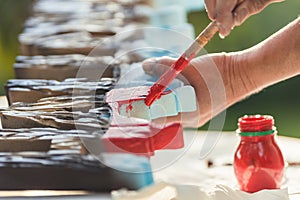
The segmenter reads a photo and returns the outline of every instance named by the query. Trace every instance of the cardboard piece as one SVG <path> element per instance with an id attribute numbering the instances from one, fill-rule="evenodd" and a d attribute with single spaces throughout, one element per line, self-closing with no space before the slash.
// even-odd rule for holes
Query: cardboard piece
<path id="1" fill-rule="evenodd" d="M 53 80 L 31 79 L 33 80 L 21 79 L 13 79 L 8 81 L 5 87 L 8 100 L 10 104 L 16 102 L 20 102 L 31 103 L 36 102 L 41 98 L 57 96 L 69 95 L 73 96 L 88 95 L 95 95 L 104 94 L 112 89 L 115 85 L 116 79 L 112 78 L 103 78 L 98 81 L 89 81 L 84 78 L 76 78 L 74 79 L 67 79 L 61 82 Z"/>

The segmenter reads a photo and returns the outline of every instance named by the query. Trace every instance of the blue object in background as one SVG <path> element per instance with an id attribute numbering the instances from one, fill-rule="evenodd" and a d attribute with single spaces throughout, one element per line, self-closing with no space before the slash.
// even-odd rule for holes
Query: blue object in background
<path id="1" fill-rule="evenodd" d="M 153 12 L 151 15 L 151 23 L 152 25 L 161 27 L 166 26 L 171 26 L 180 24 L 187 23 L 187 16 L 185 8 L 179 5 L 173 4 L 167 6 L 156 9 L 155 8 Z"/>
<path id="2" fill-rule="evenodd" d="M 186 10 L 186 12 L 200 11 L 201 10 L 205 9 L 205 5 L 203 0 L 183 0 L 184 2 L 184 6 Z"/>
<path id="3" fill-rule="evenodd" d="M 151 164 L 150 163 L 149 158 L 148 158 L 144 156 L 140 156 L 131 154 L 117 153 L 102 153 L 100 157 L 100 159 L 105 165 L 118 171 L 120 172 L 113 175 L 117 176 L 119 180 L 121 180 L 128 183 L 129 188 L 133 188 L 138 189 L 151 185 L 154 183 L 152 172 Z"/>
<path id="4" fill-rule="evenodd" d="M 167 7 L 171 5 L 178 5 L 186 10 L 186 12 L 197 11 L 203 10 L 205 7 L 205 5 L 204 0 L 154 0 L 154 7 L 157 8 Z"/>
<path id="5" fill-rule="evenodd" d="M 194 28 L 192 24 L 188 23 L 187 14 L 184 4 L 184 0 L 155 0 L 154 3 L 154 9 L 151 15 L 151 25 L 158 28 L 145 29 L 144 32 L 145 40 L 148 45 L 155 48 L 160 49 L 156 54 L 149 55 L 149 57 L 153 57 L 170 56 L 171 51 L 172 57 L 176 58 L 184 52 L 187 47 L 188 47 L 195 37 L 195 33 Z"/>

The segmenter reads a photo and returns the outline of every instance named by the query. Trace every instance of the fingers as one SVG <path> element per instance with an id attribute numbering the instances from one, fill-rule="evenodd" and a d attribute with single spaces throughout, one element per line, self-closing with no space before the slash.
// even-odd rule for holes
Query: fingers
<path id="1" fill-rule="evenodd" d="M 202 125 L 206 122 L 209 121 L 200 121 L 203 119 L 201 119 L 198 111 L 194 112 L 188 113 L 179 113 L 178 115 L 174 116 L 161 118 L 155 119 L 152 122 L 158 125 L 164 125 L 170 123 L 178 122 L 182 124 L 184 128 L 185 127 L 192 128 L 197 128 Z"/>
<path id="2" fill-rule="evenodd" d="M 162 118 L 154 120 L 154 122 L 162 125 L 169 122 L 178 122 L 182 123 L 186 127 L 194 127 L 201 126 L 209 120 L 220 111 L 220 108 L 225 109 L 227 104 L 226 97 L 224 90 L 223 80 L 218 67 L 219 66 L 227 65 L 224 60 L 225 56 L 218 54 L 211 54 L 198 57 L 193 59 L 190 64 L 179 74 L 186 78 L 188 84 L 194 87 L 196 93 L 197 101 L 197 111 L 189 113 L 181 113 L 177 116 Z M 144 69 L 147 73 L 152 75 L 161 76 L 175 61 L 175 59 L 167 58 L 165 58 L 145 60 L 143 65 Z"/>
<path id="3" fill-rule="evenodd" d="M 156 76 L 160 76 L 177 60 L 167 57 L 163 57 L 161 58 L 152 58 L 148 59 L 143 62 L 143 68 L 146 73 L 150 75 Z"/>
<path id="4" fill-rule="evenodd" d="M 276 2 L 280 2 L 284 0 L 246 0 L 239 4 L 238 7 L 235 9 L 234 14 L 234 24 L 238 26 L 240 25 L 250 16 L 260 12 L 261 11 L 267 6 L 272 3 Z"/>
<path id="5" fill-rule="evenodd" d="M 199 105 L 197 105 L 198 107 L 197 111 L 193 112 L 181 113 L 177 113 L 179 114 L 175 116 L 165 117 L 159 118 L 152 120 L 153 123 L 159 125 L 159 126 L 164 127 L 166 124 L 171 123 L 177 122 L 182 124 L 184 128 L 197 128 L 202 126 L 210 120 L 211 120 L 212 116 L 204 113 L 200 113 Z"/>
<path id="6" fill-rule="evenodd" d="M 161 76 L 169 69 L 172 64 L 176 62 L 176 59 L 168 57 L 164 57 L 160 58 L 152 58 L 148 59 L 143 62 L 143 68 L 146 73 L 153 76 L 159 77 Z M 182 81 L 185 85 L 188 84 L 190 84 L 189 77 L 190 77 L 189 72 L 187 74 L 185 70 L 184 71 L 177 75 L 177 78 Z"/>
<path id="7" fill-rule="evenodd" d="M 221 38 L 229 35 L 234 26 L 240 25 L 250 16 L 260 12 L 268 5 L 275 2 L 280 2 L 284 0 L 205 0 L 206 8 L 208 15 L 211 20 L 215 20 L 218 22 L 219 30 L 219 34 Z"/>
<path id="8" fill-rule="evenodd" d="M 219 33 L 221 38 L 226 36 L 229 35 L 230 32 L 234 25 L 233 10 L 234 10 L 237 3 L 237 0 L 217 0 L 216 3 L 216 20 L 219 24 Z"/>
<path id="9" fill-rule="evenodd" d="M 219 24 L 219 33 L 221 38 L 227 36 L 230 32 L 234 25 L 234 20 L 232 11 L 233 11 L 236 5 L 238 0 L 205 0 L 206 9 L 209 17 L 212 20 L 216 20 Z"/>
<path id="10" fill-rule="evenodd" d="M 216 0 L 205 0 L 205 2 L 206 10 L 210 19 L 213 20 L 215 19 L 215 15 L 216 11 L 215 12 L 216 4 Z"/>

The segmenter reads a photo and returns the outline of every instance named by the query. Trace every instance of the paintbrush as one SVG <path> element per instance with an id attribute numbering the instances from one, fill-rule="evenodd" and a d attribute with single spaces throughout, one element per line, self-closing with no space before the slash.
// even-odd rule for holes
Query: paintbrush
<path id="1" fill-rule="evenodd" d="M 189 47 L 181 56 L 160 78 L 152 87 L 121 88 L 112 90 L 106 94 L 106 101 L 114 108 L 114 112 L 124 116 L 131 117 L 141 118 L 149 120 L 165 116 L 174 116 L 178 114 L 178 112 L 191 112 L 196 110 L 196 98 L 194 89 L 191 87 L 183 87 L 180 89 L 175 89 L 174 92 L 164 92 L 166 88 L 197 54 L 208 42 L 218 30 L 217 24 L 214 20 L 199 35 Z M 189 96 L 189 104 L 184 103 L 186 96 Z"/>
<path id="2" fill-rule="evenodd" d="M 159 79 L 159 80 L 154 83 L 145 99 L 145 103 L 149 108 L 155 100 L 161 97 L 162 93 L 164 92 L 167 87 L 176 77 L 200 51 L 210 40 L 218 30 L 217 22 L 213 21 L 200 33 L 194 41 L 188 48 L 178 59 Z"/>

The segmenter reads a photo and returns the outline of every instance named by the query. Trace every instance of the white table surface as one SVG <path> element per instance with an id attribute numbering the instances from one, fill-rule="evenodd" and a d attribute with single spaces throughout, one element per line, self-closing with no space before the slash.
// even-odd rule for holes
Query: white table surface
<path id="1" fill-rule="evenodd" d="M 185 130 L 184 134 L 186 145 L 186 149 L 157 151 L 155 156 L 151 158 L 151 162 L 155 181 L 165 181 L 174 184 L 197 185 L 206 190 L 212 190 L 217 184 L 223 184 L 235 188 L 238 186 L 234 175 L 232 166 L 233 154 L 237 146 L 239 139 L 234 132 L 224 132 L 220 133 L 212 132 L 198 132 L 191 130 Z M 278 141 L 285 158 L 287 162 L 297 163 L 295 165 L 287 167 L 284 187 L 288 187 L 289 193 L 295 195 L 291 195 L 291 199 L 300 199 L 300 157 L 298 153 L 300 150 L 300 140 L 298 139 L 283 137 L 278 137 Z M 55 199 L 68 200 L 70 199 L 105 200 L 111 199 L 109 194 L 92 194 L 92 195 L 49 197 L 30 197 L 30 199 L 47 199 L 51 200 Z M 203 150 L 203 144 L 207 142 L 207 135 L 208 133 L 210 138 L 217 138 L 213 149 L 207 156 L 200 158 L 200 151 Z M 28 199 L 28 197 L 3 197 L 4 193 L 0 192 L 1 199 Z M 7 106 L 7 102 L 4 97 L 0 97 L 0 107 Z M 208 168 L 207 164 L 208 160 L 213 162 L 213 167 Z"/>

